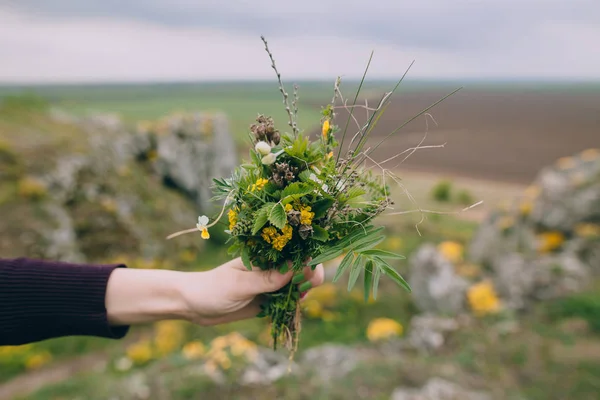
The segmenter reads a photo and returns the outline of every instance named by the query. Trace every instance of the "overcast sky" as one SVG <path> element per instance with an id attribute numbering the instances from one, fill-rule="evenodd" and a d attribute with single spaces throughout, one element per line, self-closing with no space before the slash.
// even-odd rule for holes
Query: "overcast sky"
<path id="1" fill-rule="evenodd" d="M 600 78 L 600 0 L 381 0 L 377 1 L 329 0 L 55 0 L 0 0 L 0 82 L 164 81 L 273 78 L 273 73 L 260 40 L 260 34 L 266 35 L 281 73 L 288 78 L 334 79 L 338 75 L 355 77 L 361 74 L 371 51 L 375 51 L 370 77 L 398 78 L 414 58 L 415 64 L 409 75 L 414 78 Z"/>

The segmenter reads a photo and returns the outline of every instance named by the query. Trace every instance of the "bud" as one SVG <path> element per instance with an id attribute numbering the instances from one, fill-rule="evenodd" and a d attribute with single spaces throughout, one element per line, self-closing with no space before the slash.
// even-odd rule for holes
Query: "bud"
<path id="1" fill-rule="evenodd" d="M 328 133 L 329 133 L 330 127 L 330 123 L 328 119 L 326 120 L 325 120 L 322 126 L 322 134 L 324 138 L 326 138 Z"/>
<path id="2" fill-rule="evenodd" d="M 266 165 L 270 165 L 274 163 L 276 160 L 276 155 L 272 153 L 269 153 L 262 158 L 262 164 Z"/>
<path id="3" fill-rule="evenodd" d="M 256 144 L 255 149 L 259 154 L 260 154 L 264 156 L 268 155 L 271 151 L 271 146 L 267 143 L 263 141 L 260 141 Z"/>

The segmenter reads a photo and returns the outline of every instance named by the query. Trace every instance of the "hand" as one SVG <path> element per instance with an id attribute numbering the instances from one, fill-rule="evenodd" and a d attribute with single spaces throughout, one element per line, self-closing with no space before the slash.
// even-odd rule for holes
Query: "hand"
<path id="1" fill-rule="evenodd" d="M 188 308 L 188 319 L 200 325 L 216 325 L 254 317 L 260 312 L 261 294 L 275 291 L 286 285 L 292 279 L 293 271 L 282 274 L 277 271 L 263 271 L 257 268 L 249 272 L 239 257 L 209 271 L 198 273 L 186 280 L 182 292 Z M 318 265 L 313 271 L 309 266 L 304 268 L 304 282 L 308 280 L 313 288 L 322 284 L 324 280 L 324 271 L 322 265 Z"/>
<path id="2" fill-rule="evenodd" d="M 112 273 L 108 282 L 106 296 L 106 307 L 110 325 L 127 325 L 144 323 L 167 319 L 184 319 L 204 326 L 221 324 L 254 317 L 260 312 L 261 294 L 275 291 L 286 285 L 292 279 L 293 271 L 281 275 L 278 271 L 263 271 L 257 268 L 249 271 L 245 268 L 239 257 L 210 271 L 194 272 L 184 272 L 161 270 L 117 269 Z M 318 265 L 313 271 L 309 266 L 304 269 L 305 280 L 311 282 L 312 288 L 321 285 L 324 280 L 324 271 L 322 265 Z"/>

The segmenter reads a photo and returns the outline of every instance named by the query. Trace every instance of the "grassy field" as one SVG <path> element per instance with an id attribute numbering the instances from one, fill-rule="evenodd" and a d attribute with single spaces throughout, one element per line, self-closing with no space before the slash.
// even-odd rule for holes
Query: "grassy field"
<path id="1" fill-rule="evenodd" d="M 518 322 L 518 331 L 499 335 L 500 320 L 475 320 L 474 325 L 454 336 L 442 354 L 427 356 L 413 354 L 393 357 L 367 340 L 366 330 L 373 318 L 390 317 L 406 327 L 416 312 L 409 294 L 384 281 L 378 301 L 364 305 L 360 292 L 345 293 L 345 281 L 334 286 L 328 285 L 315 301 L 307 304 L 301 351 L 327 342 L 353 345 L 369 357 L 345 380 L 326 387 L 311 379 L 288 378 L 268 388 L 243 388 L 233 384 L 227 391 L 191 371 L 195 363 L 181 359 L 182 349 L 193 340 L 205 343 L 235 330 L 257 344 L 266 345 L 264 320 L 253 320 L 208 329 L 185 324 L 136 327 L 126 341 L 117 342 L 94 338 L 63 338 L 15 348 L 0 349 L 0 399 L 14 377 L 24 377 L 12 386 L 42 390 L 23 398 L 42 399 L 108 398 L 127 384 L 130 374 L 115 370 L 115 362 L 149 342 L 157 344 L 164 352 L 141 358 L 133 369 L 152 381 L 153 399 L 166 392 L 176 399 L 199 398 L 300 398 L 327 399 L 358 398 L 387 399 L 394 387 L 401 385 L 421 386 L 429 375 L 447 376 L 463 384 L 518 398 L 523 394 L 529 399 L 589 398 L 600 391 L 597 334 L 594 322 L 599 313 L 597 292 L 554 306 L 543 304 L 538 311 L 524 318 L 508 316 L 509 322 Z M 485 200 L 483 207 L 461 216 L 429 214 L 418 234 L 415 227 L 421 216 L 415 213 L 387 221 L 390 237 L 382 246 L 409 256 L 423 242 L 455 241 L 466 245 L 483 214 L 491 207 L 518 194 L 541 163 L 576 147 L 599 146 L 597 131 L 600 85 L 582 84 L 553 85 L 532 83 L 499 83 L 467 83 L 465 93 L 433 113 L 439 124 L 426 144 L 448 142 L 447 148 L 416 154 L 397 171 L 420 207 L 442 211 L 458 210 L 472 201 Z M 0 98 L 29 90 L 62 109 L 80 115 L 95 112 L 117 113 L 128 123 L 156 119 L 175 111 L 219 111 L 227 113 L 235 139 L 242 150 L 247 129 L 258 113 L 271 114 L 282 127 L 287 118 L 276 82 L 240 83 L 86 86 L 0 87 Z M 14 137 L 36 129 L 35 141 L 55 149 L 72 140 L 76 133 L 38 119 L 3 113 L 0 117 L 0 139 L 11 139 L 12 150 L 24 156 L 34 148 Z M 452 82 L 433 83 L 415 82 L 404 85 L 380 126 L 386 129 L 396 125 L 462 83 Z M 300 127 L 310 131 L 318 128 L 319 106 L 331 100 L 333 82 L 300 82 Z M 200 255 L 183 251 L 170 265 L 132 258 L 124 260 L 133 268 L 207 269 L 227 259 L 222 249 L 213 247 Z M 422 138 L 424 124 L 422 119 L 385 147 L 385 154 L 396 154 Z M 451 201 L 433 202 L 432 192 L 442 179 L 450 180 Z M 0 186 L 0 204 L 18 204 L 16 185 Z M 364 95 L 374 98 L 393 86 L 393 82 L 369 82 Z M 13 211 L 15 218 L 5 220 L 10 232 L 19 232 L 23 216 Z M 562 319 L 586 320 L 592 328 L 578 331 Z M 395 193 L 398 210 L 415 208 L 399 191 Z M 351 82 L 343 93 L 351 98 L 357 82 Z M 408 261 L 398 262 L 399 272 L 407 273 Z M 493 180 L 513 181 L 517 184 L 501 184 Z M 93 358 L 75 364 L 87 354 Z M 57 385 L 43 387 L 54 380 Z M 170 332 L 165 339 L 163 328 Z"/>

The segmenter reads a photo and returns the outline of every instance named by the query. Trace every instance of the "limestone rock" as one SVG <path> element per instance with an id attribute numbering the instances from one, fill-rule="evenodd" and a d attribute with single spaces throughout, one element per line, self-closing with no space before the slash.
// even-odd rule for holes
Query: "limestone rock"
<path id="1" fill-rule="evenodd" d="M 353 370 L 358 365 L 359 357 L 356 350 L 346 346 L 330 344 L 320 346 L 307 350 L 302 357 L 301 364 L 304 370 L 313 371 L 315 376 L 324 382 L 327 382 L 344 377 Z"/>
<path id="2" fill-rule="evenodd" d="M 458 329 L 459 325 L 457 321 L 451 318 L 445 318 L 427 314 L 414 316 L 410 323 L 409 337 L 408 338 L 410 344 L 415 348 L 427 352 L 436 350 L 442 347 L 446 339 L 447 334 Z"/>
<path id="3" fill-rule="evenodd" d="M 480 392 L 466 390 L 459 385 L 441 378 L 435 377 L 429 380 L 421 389 L 409 389 L 399 388 L 394 391 L 390 400 L 491 400 L 492 398 L 489 394 Z"/>
<path id="4" fill-rule="evenodd" d="M 409 283 L 412 289 L 415 303 L 420 310 L 426 312 L 455 314 L 464 310 L 465 304 L 465 293 L 469 283 L 463 278 L 457 275 L 452 264 L 441 255 L 433 245 L 427 244 L 419 249 L 410 261 L 410 269 Z"/>

